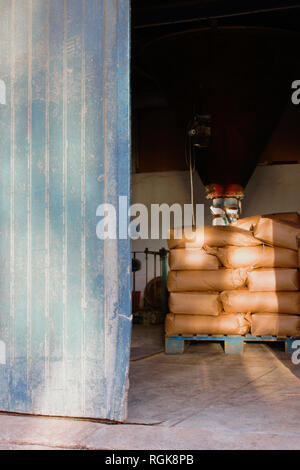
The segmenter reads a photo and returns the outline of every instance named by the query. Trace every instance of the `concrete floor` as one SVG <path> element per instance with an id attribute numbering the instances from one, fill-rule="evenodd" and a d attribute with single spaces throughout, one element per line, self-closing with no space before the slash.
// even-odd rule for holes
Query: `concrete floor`
<path id="1" fill-rule="evenodd" d="M 183 356 L 167 356 L 162 352 L 162 329 L 156 326 L 146 328 L 138 325 L 134 326 L 127 424 L 111 425 L 82 421 L 0 415 L 0 449 L 54 448 L 65 449 L 148 449 L 153 450 L 182 449 L 300 449 L 300 432 L 298 418 L 300 414 L 300 365 L 295 366 L 282 350 L 282 345 L 247 344 L 243 356 L 226 356 L 219 343 L 199 343 L 191 345 Z"/>

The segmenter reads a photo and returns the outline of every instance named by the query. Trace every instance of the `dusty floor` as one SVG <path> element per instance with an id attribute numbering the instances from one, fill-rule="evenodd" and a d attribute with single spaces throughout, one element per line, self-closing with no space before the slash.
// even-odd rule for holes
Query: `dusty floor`
<path id="1" fill-rule="evenodd" d="M 247 344 L 243 356 L 226 356 L 218 343 L 199 343 L 191 345 L 183 356 L 167 356 L 163 353 L 161 332 L 159 327 L 146 328 L 139 326 L 134 327 L 131 369 L 128 420 L 124 425 L 109 425 L 80 421 L 0 415 L 0 449 L 54 448 L 115 449 L 300 449 L 300 366 L 293 365 L 290 358 L 282 350 L 282 345 Z"/>

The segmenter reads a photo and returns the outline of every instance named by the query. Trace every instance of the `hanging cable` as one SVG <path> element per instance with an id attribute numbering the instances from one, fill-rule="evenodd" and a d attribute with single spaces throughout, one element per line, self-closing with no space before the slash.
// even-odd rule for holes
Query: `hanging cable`
<path id="1" fill-rule="evenodd" d="M 190 187 L 190 192 L 192 211 L 192 223 L 194 227 L 195 225 L 195 219 L 194 198 L 194 177 L 195 165 L 195 161 L 192 149 L 191 140 L 191 138 L 189 134 L 190 126 L 191 123 L 189 123 L 186 135 L 187 135 L 186 139 L 185 150 L 185 157 L 186 163 L 189 169 Z"/>
<path id="2" fill-rule="evenodd" d="M 190 170 L 189 168 L 190 174 L 190 180 L 191 196 L 192 214 L 192 218 L 193 226 L 195 226 L 195 219 L 194 200 L 194 179 L 195 163 L 196 162 L 192 161 L 192 153 L 190 148 Z"/>

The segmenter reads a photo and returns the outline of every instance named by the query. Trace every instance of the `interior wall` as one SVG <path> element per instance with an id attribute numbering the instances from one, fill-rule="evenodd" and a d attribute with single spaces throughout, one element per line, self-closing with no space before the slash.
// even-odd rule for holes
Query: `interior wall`
<path id="1" fill-rule="evenodd" d="M 189 172 L 185 171 L 168 171 L 170 172 L 137 173 L 132 175 L 132 204 L 141 203 L 147 207 L 149 215 L 151 210 L 151 204 L 160 204 L 165 203 L 171 205 L 178 202 L 183 207 L 184 204 L 190 204 L 190 185 Z M 147 248 L 152 251 L 158 251 L 162 248 L 167 248 L 167 241 L 162 239 L 156 240 L 147 239 L 149 240 L 132 240 L 132 251 L 143 251 Z M 205 189 L 197 173 L 194 174 L 195 200 L 205 204 L 205 223 L 209 223 L 209 204 L 205 197 Z M 135 256 L 142 261 L 142 270 L 136 273 L 136 290 L 143 292 L 145 287 L 146 273 L 145 257 L 142 253 Z M 154 260 L 152 256 L 149 256 L 149 281 L 154 275 Z M 157 259 L 157 274 L 159 274 L 159 262 Z M 151 229 L 151 224 L 149 224 L 149 233 Z"/>
<path id="2" fill-rule="evenodd" d="M 292 211 L 300 211 L 300 193 L 299 189 L 300 175 L 300 163 L 290 165 L 274 165 L 258 166 L 251 178 L 246 189 L 243 205 L 243 217 L 259 214 Z M 176 202 L 182 205 L 190 203 L 190 188 L 189 171 L 170 171 L 168 172 L 138 173 L 132 175 L 132 203 L 144 203 L 150 212 L 152 203 L 160 204 L 165 203 L 171 205 Z M 195 201 L 205 205 L 205 224 L 211 224 L 209 202 L 205 197 L 205 188 L 196 172 L 194 176 L 195 196 Z M 163 247 L 167 248 L 167 240 L 149 240 L 132 240 L 132 251 L 143 251 L 147 248 L 154 251 L 158 251 Z M 142 270 L 136 273 L 136 290 L 144 292 L 146 275 L 145 256 L 140 254 L 136 257 L 142 261 Z M 154 273 L 153 257 L 149 256 L 149 280 L 153 277 Z M 159 265 L 157 261 L 157 273 L 159 273 Z"/>
<path id="3" fill-rule="evenodd" d="M 291 211 L 300 212 L 300 193 L 299 189 L 300 177 L 300 164 L 285 165 L 276 165 L 258 166 L 248 184 L 245 193 L 245 199 L 243 205 L 243 216 L 246 217 L 251 215 Z"/>

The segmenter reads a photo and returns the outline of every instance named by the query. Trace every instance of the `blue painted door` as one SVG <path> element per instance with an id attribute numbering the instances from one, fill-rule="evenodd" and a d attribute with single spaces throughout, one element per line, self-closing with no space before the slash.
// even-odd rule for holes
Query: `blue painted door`
<path id="1" fill-rule="evenodd" d="M 128 240 L 99 240 L 96 235 L 97 207 L 106 201 L 118 207 L 118 197 L 129 193 L 129 0 L 0 0 L 0 270 L 0 411 L 50 415 L 101 418 L 122 421 L 126 415 L 126 399 L 131 327 L 130 291 L 130 245 Z"/>

